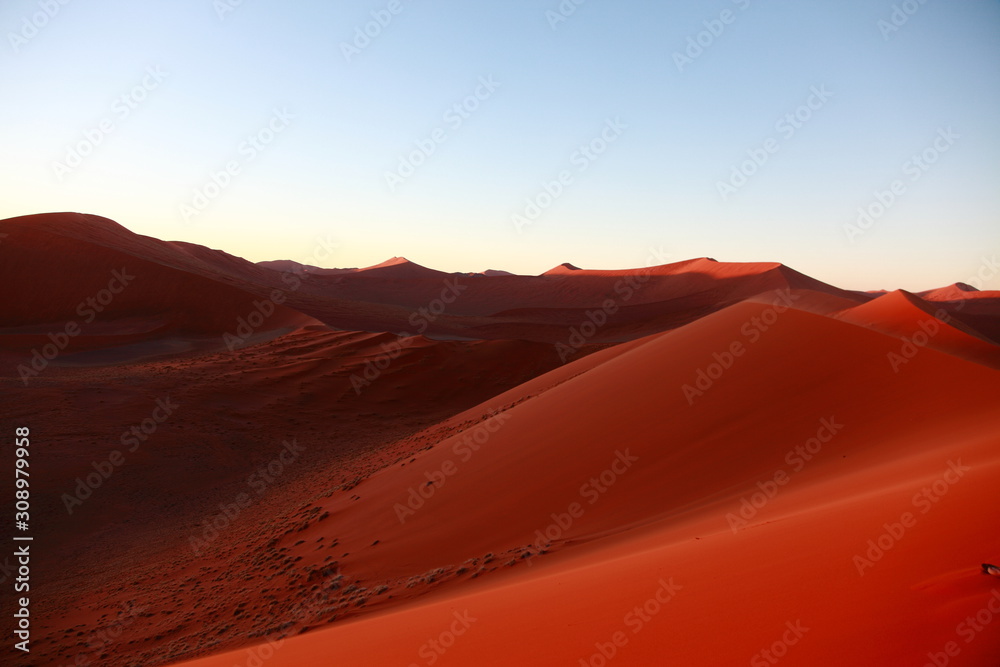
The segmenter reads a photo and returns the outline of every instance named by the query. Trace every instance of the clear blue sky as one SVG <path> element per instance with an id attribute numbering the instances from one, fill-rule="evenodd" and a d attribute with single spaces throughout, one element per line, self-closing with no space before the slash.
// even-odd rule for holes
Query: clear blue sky
<path id="1" fill-rule="evenodd" d="M 980 0 L 711 1 L 587 0 L 564 18 L 559 0 L 435 1 L 132 0 L 8 0 L 0 5 L 1 217 L 56 210 L 85 211 L 113 218 L 140 234 L 205 244 L 251 259 L 308 259 L 320 236 L 340 244 L 327 266 L 365 266 L 398 254 L 444 271 L 494 268 L 537 274 L 565 260 L 591 269 L 643 266 L 654 248 L 666 262 L 707 255 L 725 261 L 778 261 L 844 287 L 924 289 L 970 278 L 1000 247 L 1000 2 Z M 419 144 L 435 149 L 411 174 L 398 166 Z M 860 207 L 879 213 L 878 190 L 888 207 L 852 232 Z M 356 38 L 374 12 L 387 26 L 370 25 L 371 43 Z M 210 178 L 229 164 L 235 173 L 218 189 Z M 542 183 L 560 180 L 561 193 L 550 201 Z M 591 158 L 578 150 L 593 141 L 604 152 Z M 528 198 L 549 206 L 531 220 Z M 907 162 L 924 152 L 934 164 Z M 913 12 L 893 16 L 894 3 Z M 996 275 L 984 286 L 1000 289 Z"/>

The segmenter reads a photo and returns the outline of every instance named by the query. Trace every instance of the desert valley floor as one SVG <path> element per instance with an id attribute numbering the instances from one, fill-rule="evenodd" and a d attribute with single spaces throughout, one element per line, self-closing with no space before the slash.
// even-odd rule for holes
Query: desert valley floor
<path id="1" fill-rule="evenodd" d="M 1000 292 L 979 291 L 962 282 L 923 293 L 841 290 L 777 263 L 732 264 L 703 259 L 616 271 L 584 270 L 565 263 L 539 276 L 443 273 L 397 258 L 367 269 L 319 269 L 288 261 L 253 263 L 206 247 L 139 236 L 103 217 L 69 213 L 0 220 L 0 374 L 5 432 L 31 427 L 32 652 L 5 665 L 187 665 L 191 667 L 353 665 L 956 665 L 995 667 L 1000 653 L 1000 580 L 981 567 L 1000 560 Z"/>

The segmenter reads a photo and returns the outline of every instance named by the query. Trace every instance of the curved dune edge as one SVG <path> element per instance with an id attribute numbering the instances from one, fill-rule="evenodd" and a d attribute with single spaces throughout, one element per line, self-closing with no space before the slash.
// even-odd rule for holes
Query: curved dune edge
<path id="1" fill-rule="evenodd" d="M 43 403 L 59 412 L 46 426 L 34 488 L 51 547 L 38 560 L 41 595 L 54 611 L 38 616 L 35 659 L 67 663 L 79 655 L 110 665 L 173 663 L 213 652 L 194 665 L 404 664 L 603 664 L 704 664 L 809 664 L 921 664 L 956 641 L 949 664 L 993 667 L 997 634 L 959 625 L 987 605 L 997 581 L 979 573 L 979 563 L 1000 561 L 995 491 L 1000 435 L 996 398 L 1000 295 L 959 285 L 918 294 L 846 292 L 776 263 L 725 263 L 703 258 L 637 270 L 595 271 L 564 264 L 540 276 L 441 273 L 397 257 L 366 269 L 319 269 L 287 260 L 257 264 L 202 246 L 142 237 L 107 219 L 79 214 L 50 214 L 0 222 L 0 274 L 17 288 L 0 318 L 0 362 L 14 368 L 116 271 L 133 272 L 136 281 L 26 386 L 14 373 L 1 378 L 11 418 L 34 417 Z M 67 515 L 63 497 L 118 445 L 119 434 L 161 404 L 181 406 L 84 505 Z M 206 526 L 282 450 L 290 438 L 302 447 L 281 475 L 215 538 Z M 129 631 L 99 656 L 85 640 L 125 614 Z M 256 309 L 256 322 L 234 347 L 225 341 Z M 281 303 L 259 310 L 278 289 Z M 282 645 L 268 655 L 265 638 Z"/>
<path id="2" fill-rule="evenodd" d="M 898 290 L 879 297 L 867 303 L 852 307 L 834 314 L 837 319 L 867 327 L 900 338 L 908 343 L 907 351 L 921 347 L 928 347 L 995 368 L 1000 368 L 1000 347 L 994 344 L 985 336 L 955 317 L 945 308 L 902 290 Z"/>
<path id="3" fill-rule="evenodd" d="M 487 547 L 521 546 L 529 555 L 500 578 L 435 594 L 432 600 L 283 640 L 269 665 L 396 664 L 434 664 L 579 664 L 623 632 L 615 663 L 642 665 L 663 661 L 695 665 L 744 664 L 782 638 L 788 626 L 808 629 L 788 651 L 798 665 L 917 663 L 952 640 L 963 642 L 960 664 L 981 665 L 1000 648 L 997 636 L 984 633 L 966 646 L 955 626 L 984 606 L 999 583 L 979 574 L 979 562 L 1000 551 L 1000 537 L 981 528 L 1000 519 L 991 495 L 1000 460 L 1000 428 L 990 395 L 998 376 L 995 371 L 928 349 L 895 374 L 885 359 L 897 340 L 809 313 L 788 311 L 694 405 L 687 405 L 678 385 L 767 307 L 749 302 L 633 347 L 508 409 L 509 422 L 402 526 L 389 509 L 401 491 L 454 457 L 457 434 L 420 455 L 414 465 L 388 467 L 351 490 L 359 500 L 331 498 L 324 508 L 354 530 L 337 532 L 352 557 L 341 561 L 342 571 L 389 570 L 402 559 L 421 567 L 458 561 Z M 581 481 L 610 467 L 622 449 L 639 460 L 592 505 L 539 554 L 529 546 L 533 528 L 551 527 L 550 513 L 566 513 Z M 751 516 L 739 517 L 743 499 L 776 487 L 779 491 Z M 182 665 L 231 665 L 247 659 L 247 648 Z M 476 620 L 441 653 L 431 640 L 450 642 L 450 624 L 467 613 Z M 628 611 L 657 597 L 671 597 L 647 623 Z M 833 435 L 802 468 L 794 447 Z M 888 550 L 867 565 L 868 540 L 892 540 Z M 293 536 L 308 542 L 325 529 L 320 525 Z M 773 484 L 778 469 L 790 475 L 786 486 Z M 812 340 L 809 346 L 787 347 L 793 339 Z M 926 486 L 932 496 L 914 499 Z"/>

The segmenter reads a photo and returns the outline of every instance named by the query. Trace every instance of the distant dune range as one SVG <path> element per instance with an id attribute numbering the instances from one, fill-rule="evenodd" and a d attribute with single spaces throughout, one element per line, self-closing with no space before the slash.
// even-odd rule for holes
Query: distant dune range
<path id="1" fill-rule="evenodd" d="M 443 273 L 397 258 L 367 269 L 319 269 L 284 260 L 254 264 L 213 249 L 139 236 L 103 217 L 66 213 L 0 220 L 0 362 L 6 428 L 30 425 L 34 551 L 32 664 L 339 665 L 729 665 L 922 665 L 943 654 L 951 665 L 995 666 L 1000 650 L 1000 580 L 980 573 L 980 563 L 1000 561 L 1000 406 L 1000 295 L 958 284 L 920 293 L 843 291 L 776 263 L 731 264 L 704 259 L 618 271 L 591 271 L 563 264 L 539 276 Z"/>

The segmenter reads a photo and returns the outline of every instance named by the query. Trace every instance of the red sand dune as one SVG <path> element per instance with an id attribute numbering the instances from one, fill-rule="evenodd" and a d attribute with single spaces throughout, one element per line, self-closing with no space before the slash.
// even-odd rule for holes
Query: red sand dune
<path id="1" fill-rule="evenodd" d="M 146 333 L 150 336 L 222 334 L 235 331 L 234 323 L 253 312 L 262 298 L 231 281 L 203 275 L 220 273 L 198 259 L 189 263 L 186 250 L 182 255 L 173 245 L 133 235 L 109 220 L 91 216 L 35 216 L 0 223 L 7 236 L 0 250 L 8 286 L 16 279 L 18 289 L 5 289 L 0 324 L 8 333 L 43 334 L 60 328 L 67 322 L 76 322 L 82 331 L 78 335 L 116 335 Z M 275 302 L 267 306 L 265 324 L 256 331 L 294 328 L 319 323 L 312 318 Z M 193 268 L 196 261 L 202 266 L 202 271 L 184 270 Z M 248 264 L 243 260 L 231 259 L 231 264 Z M 230 257 L 212 250 L 219 259 Z"/>
<path id="2" fill-rule="evenodd" d="M 57 318 L 78 306 L 77 292 L 67 292 L 59 310 L 31 310 L 38 296 L 59 292 L 59 274 L 49 271 L 53 255 L 63 258 L 80 279 L 79 294 L 90 294 L 108 280 L 114 264 L 150 269 L 143 286 L 130 289 L 119 308 L 140 300 L 180 316 L 194 310 L 179 326 L 208 331 L 232 319 L 230 310 L 279 293 L 285 299 L 281 305 L 325 324 L 338 329 L 425 335 L 436 338 L 515 339 L 564 344 L 574 330 L 602 319 L 610 302 L 615 314 L 587 338 L 586 345 L 618 343 L 679 326 L 739 301 L 775 289 L 807 290 L 860 303 L 867 298 L 832 287 L 776 263 L 732 264 L 700 259 L 654 267 L 616 271 L 569 270 L 536 276 L 445 274 L 397 257 L 368 269 L 300 272 L 301 264 L 284 262 L 253 264 L 219 251 L 181 242 L 166 242 L 135 235 L 108 219 L 78 214 L 47 214 L 0 221 L 0 231 L 11 235 L 10 245 L 27 249 L 10 263 L 11 276 L 23 268 L 37 287 L 21 295 L 0 326 Z M 198 311 L 200 301 L 192 295 L 217 291 L 219 300 L 233 304 L 215 316 Z M 155 292 L 170 284 L 173 296 Z M 159 327 L 151 312 L 141 314 Z"/>
<path id="3" fill-rule="evenodd" d="M 1000 323 L 995 315 L 1000 307 L 1000 291 L 978 291 L 963 283 L 958 283 L 945 288 L 920 293 L 918 296 L 936 305 L 944 308 L 955 318 L 977 331 L 979 335 L 996 344 L 1000 344 Z"/>
<path id="4" fill-rule="evenodd" d="M 630 640 L 620 651 L 622 664 L 678 663 L 696 665 L 742 664 L 781 638 L 787 622 L 804 624 L 809 633 L 789 651 L 795 664 L 914 664 L 956 639 L 955 626 L 987 604 L 998 583 L 978 574 L 979 562 L 1000 551 L 1000 538 L 984 528 L 1000 519 L 994 492 L 1000 457 L 994 371 L 926 349 L 901 373 L 893 373 L 885 356 L 899 346 L 895 339 L 803 312 L 790 311 L 691 406 L 680 388 L 767 307 L 739 305 L 622 353 L 523 402 L 518 388 L 465 415 L 498 409 L 506 422 L 465 462 L 462 434 L 443 440 L 413 461 L 385 469 L 354 488 L 317 505 L 334 519 L 290 534 L 275 545 L 301 557 L 304 568 L 318 559 L 306 546 L 334 534 L 350 557 L 339 559 L 339 571 L 368 585 L 371 571 L 391 581 L 410 572 L 442 570 L 441 579 L 459 578 L 458 565 L 476 572 L 509 558 L 510 575 L 491 584 L 492 577 L 443 599 L 286 641 L 271 664 L 322 665 L 333 656 L 339 664 L 424 664 L 419 649 L 449 628 L 452 611 L 467 611 L 478 620 L 438 664 L 569 664 L 593 654 L 619 630 Z M 633 634 L 627 611 L 655 596 L 662 578 L 681 587 L 646 630 Z M 457 468 L 403 524 L 391 508 L 438 471 L 449 471 L 448 460 Z M 989 631 L 964 648 L 959 664 L 982 664 L 1000 653 L 1000 635 Z M 914 518 L 885 553 L 866 565 L 868 545 L 908 512 Z M 770 485 L 777 491 L 761 509 L 740 517 L 741 502 Z M 794 452 L 817 435 L 830 441 L 811 455 Z M 240 658 L 241 652 L 190 663 L 227 666 Z M 773 483 L 776 470 L 787 473 L 786 486 Z M 574 501 L 584 508 L 578 519 L 568 516 Z M 603 486 L 586 481 L 610 470 Z M 535 529 L 550 533 L 538 542 Z"/>
<path id="5" fill-rule="evenodd" d="M 632 271 L 589 271 L 566 265 L 541 276 L 443 274 L 397 258 L 377 267 L 307 276 L 246 344 L 229 350 L 221 338 L 250 304 L 303 272 L 290 263 L 254 265 L 216 250 L 136 236 L 102 217 L 57 214 L 1 221 L 0 274 L 4 283 L 0 346 L 6 413 L 11 422 L 32 424 L 33 502 L 39 517 L 33 664 L 343 665 L 942 664 L 993 667 L 1000 652 L 1000 580 L 980 573 L 980 564 L 1000 560 L 996 490 L 1000 461 L 1000 412 L 996 409 L 997 347 L 991 343 L 1000 315 L 995 292 L 861 295 L 826 285 L 778 264 L 728 264 L 702 259 Z M 38 377 L 22 383 L 16 366 L 124 261 L 137 277 Z M 65 501 L 166 397 L 177 407 L 68 514 Z M 592 335 L 581 334 L 583 316 L 617 294 L 616 309 Z M 468 287 L 434 319 L 420 313 L 455 280 Z M 422 336 L 397 336 L 415 313 L 427 323 Z"/>
<path id="6" fill-rule="evenodd" d="M 990 297 L 989 293 L 984 293 L 965 283 L 954 283 L 948 286 L 917 293 L 917 296 L 930 301 L 944 301 L 986 298 Z"/>
<path id="7" fill-rule="evenodd" d="M 897 290 L 864 304 L 836 313 L 838 319 L 868 327 L 900 338 L 908 342 L 912 348 L 929 347 L 1000 369 L 1000 348 L 990 342 L 988 338 L 956 318 L 944 307 L 924 300 L 917 296 L 901 290 Z M 916 353 L 908 347 L 907 352 L 911 354 Z"/>

